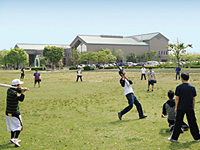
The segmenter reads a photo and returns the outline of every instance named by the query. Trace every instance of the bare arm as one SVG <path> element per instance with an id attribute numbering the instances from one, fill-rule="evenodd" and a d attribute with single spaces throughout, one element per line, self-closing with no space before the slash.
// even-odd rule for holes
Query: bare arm
<path id="1" fill-rule="evenodd" d="M 175 113 L 177 113 L 177 108 L 179 101 L 179 96 L 176 96 L 175 107 Z"/>
<path id="2" fill-rule="evenodd" d="M 195 97 L 193 97 L 193 109 L 195 109 Z"/>

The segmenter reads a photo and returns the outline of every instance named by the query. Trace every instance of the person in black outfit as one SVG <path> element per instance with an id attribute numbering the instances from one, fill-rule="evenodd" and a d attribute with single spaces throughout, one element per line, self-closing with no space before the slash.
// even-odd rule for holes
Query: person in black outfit
<path id="1" fill-rule="evenodd" d="M 180 134 L 180 130 L 182 125 L 184 115 L 186 114 L 187 119 L 189 124 L 190 130 L 191 133 L 195 141 L 198 142 L 200 141 L 199 129 L 197 125 L 194 108 L 195 108 L 195 97 L 197 96 L 196 92 L 195 87 L 191 85 L 188 83 L 189 77 L 189 73 L 185 72 L 184 71 L 181 75 L 182 84 L 178 85 L 176 88 L 175 94 L 176 96 L 176 101 L 175 110 L 176 116 L 175 121 L 175 125 L 170 138 L 167 139 L 175 143 L 177 141 Z"/>
<path id="2" fill-rule="evenodd" d="M 19 78 L 24 79 L 25 74 L 24 73 L 24 68 L 22 68 L 21 71 L 21 77 Z"/>
<path id="3" fill-rule="evenodd" d="M 174 127 L 175 113 L 175 102 L 174 95 L 174 91 L 170 90 L 169 89 L 168 94 L 169 100 L 163 104 L 162 114 L 161 117 L 164 118 L 168 117 L 167 121 L 168 121 L 170 129 L 168 130 L 172 131 Z M 183 121 L 181 129 L 181 133 L 183 133 L 183 131 L 187 131 L 189 128 L 189 126 L 184 122 Z"/>

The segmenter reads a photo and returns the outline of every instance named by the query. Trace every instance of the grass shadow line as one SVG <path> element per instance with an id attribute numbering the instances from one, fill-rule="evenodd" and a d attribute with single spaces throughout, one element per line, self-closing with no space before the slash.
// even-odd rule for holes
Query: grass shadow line
<path id="1" fill-rule="evenodd" d="M 134 119 L 132 120 L 118 120 L 110 122 L 109 123 L 114 125 L 117 124 L 129 122 L 136 121 L 140 119 Z"/>
<path id="2" fill-rule="evenodd" d="M 169 128 L 162 128 L 161 130 L 160 128 L 159 134 L 164 137 L 170 136 L 171 135 L 171 131 L 169 131 Z"/>
<path id="3" fill-rule="evenodd" d="M 182 143 L 178 142 L 171 142 L 169 146 L 169 149 L 186 149 L 191 148 L 189 147 L 193 144 L 197 144 L 197 142 L 193 141 L 191 141 L 189 142 Z"/>
<path id="4" fill-rule="evenodd" d="M 1 150 L 4 149 L 17 148 L 19 147 L 15 147 L 14 144 L 8 143 L 6 144 L 4 144 L 0 145 L 0 148 Z"/>

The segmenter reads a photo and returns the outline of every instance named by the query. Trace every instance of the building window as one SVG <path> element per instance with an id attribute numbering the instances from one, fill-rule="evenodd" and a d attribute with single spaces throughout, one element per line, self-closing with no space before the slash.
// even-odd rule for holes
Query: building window
<path id="1" fill-rule="evenodd" d="M 168 55 L 168 51 L 166 51 L 166 55 Z"/>
<path id="2" fill-rule="evenodd" d="M 66 58 L 63 58 L 63 65 L 66 65 Z"/>
<path id="3" fill-rule="evenodd" d="M 160 56 L 160 51 L 158 53 Z"/>
<path id="4" fill-rule="evenodd" d="M 164 50 L 164 54 L 165 56 L 165 52 Z"/>
<path id="5" fill-rule="evenodd" d="M 163 51 L 161 51 L 161 55 L 163 55 Z"/>

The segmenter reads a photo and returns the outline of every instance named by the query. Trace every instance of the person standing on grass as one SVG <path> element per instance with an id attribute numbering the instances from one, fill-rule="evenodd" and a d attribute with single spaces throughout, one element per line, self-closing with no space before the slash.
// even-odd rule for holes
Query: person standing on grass
<path id="1" fill-rule="evenodd" d="M 77 71 L 77 77 L 76 82 L 78 82 L 79 77 L 82 83 L 83 82 L 82 79 L 82 71 L 80 70 L 80 66 Z"/>
<path id="2" fill-rule="evenodd" d="M 25 74 L 24 73 L 24 68 L 22 68 L 21 71 L 21 75 L 20 79 L 24 79 Z"/>
<path id="3" fill-rule="evenodd" d="M 7 97 L 6 114 L 6 118 L 7 130 L 10 131 L 11 131 L 11 138 L 9 142 L 15 144 L 16 147 L 20 147 L 19 142 L 21 142 L 21 140 L 18 140 L 19 135 L 23 128 L 22 124 L 22 120 L 19 109 L 19 101 L 23 102 L 24 98 L 25 98 L 24 93 L 27 89 L 25 88 L 20 88 L 20 85 L 24 83 L 19 80 L 20 79 L 14 79 L 12 82 L 12 86 L 18 87 L 16 88 L 18 89 L 13 88 L 9 88 L 7 91 Z M 18 94 L 21 93 L 21 95 Z"/>
<path id="4" fill-rule="evenodd" d="M 131 84 L 132 84 L 132 81 L 126 77 L 126 73 L 124 69 L 123 71 L 122 69 L 123 73 L 122 75 L 121 71 L 119 71 L 119 75 L 123 78 L 120 79 L 120 83 L 123 88 L 124 88 L 125 94 L 125 95 L 127 98 L 129 106 L 128 106 L 123 110 L 119 112 L 118 111 L 118 116 L 121 121 L 122 117 L 122 116 L 131 110 L 133 106 L 133 104 L 135 105 L 139 114 L 139 119 L 142 119 L 147 117 L 147 116 L 143 114 L 143 112 L 142 107 L 140 103 L 134 94 Z"/>
<path id="5" fill-rule="evenodd" d="M 155 74 L 153 70 L 152 72 L 152 67 L 150 67 L 148 73 L 147 72 L 148 80 L 148 88 L 147 93 L 149 90 L 150 85 L 152 85 L 152 91 L 153 93 L 154 86 Z"/>
<path id="6" fill-rule="evenodd" d="M 36 68 L 34 75 L 33 73 L 34 83 L 34 89 L 37 82 L 40 88 L 40 84 L 41 78 L 40 74 Z"/>
<path id="7" fill-rule="evenodd" d="M 181 68 L 179 64 L 178 67 L 177 66 L 175 71 L 176 73 L 176 79 L 177 81 L 177 76 L 179 76 L 179 81 L 180 79 L 180 74 Z"/>
<path id="8" fill-rule="evenodd" d="M 161 117 L 164 118 L 168 117 L 168 120 L 167 118 L 169 125 L 170 129 L 168 130 L 172 131 L 174 127 L 175 113 L 175 102 L 174 95 L 174 91 L 170 90 L 169 89 L 168 94 L 169 100 L 165 103 L 163 105 L 162 113 Z M 189 126 L 184 122 L 183 121 L 181 129 L 181 133 L 183 133 L 183 131 L 187 131 L 189 128 Z"/>
<path id="9" fill-rule="evenodd" d="M 141 69 L 141 80 L 143 79 L 143 75 L 145 80 L 146 80 L 146 78 L 145 74 L 146 70 L 144 66 L 144 64 Z"/>
<path id="10" fill-rule="evenodd" d="M 195 110 L 195 97 L 197 96 L 195 87 L 191 85 L 188 83 L 189 77 L 189 73 L 185 72 L 184 72 L 182 73 L 181 74 L 181 78 L 182 84 L 178 85 L 175 92 L 176 98 L 175 112 L 176 114 L 175 121 L 175 125 L 171 135 L 172 136 L 168 138 L 169 141 L 176 142 L 178 139 L 180 134 L 180 130 L 182 125 L 184 115 L 186 114 L 186 115 L 190 129 L 190 131 L 195 141 L 198 142 L 200 141 L 199 129 L 196 120 L 195 113 L 194 108 Z"/>

